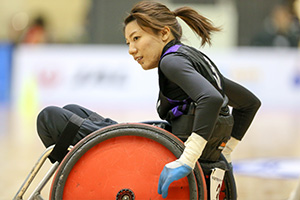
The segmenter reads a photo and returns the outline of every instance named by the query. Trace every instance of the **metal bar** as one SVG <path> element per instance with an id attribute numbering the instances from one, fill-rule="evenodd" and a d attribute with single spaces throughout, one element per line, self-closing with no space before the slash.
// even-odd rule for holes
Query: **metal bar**
<path id="1" fill-rule="evenodd" d="M 13 199 L 14 200 L 22 200 L 24 194 L 35 177 L 43 164 L 44 164 L 45 160 L 47 159 L 49 155 L 52 151 L 55 145 L 53 145 L 49 147 L 44 151 L 27 177 L 19 190 Z"/>
<path id="2" fill-rule="evenodd" d="M 55 162 L 51 168 L 49 170 L 45 176 L 41 181 L 39 184 L 29 197 L 28 200 L 35 200 L 36 198 L 36 196 L 40 195 L 41 191 L 48 182 L 52 176 L 55 172 L 59 165 L 59 162 Z"/>
<path id="3" fill-rule="evenodd" d="M 33 180 L 34 179 L 44 163 L 52 151 L 55 145 L 53 145 L 49 147 L 44 151 L 27 177 L 19 190 L 13 199 L 14 200 L 22 200 L 24 194 Z M 50 169 L 45 176 L 31 195 L 30 195 L 29 199 L 35 199 L 40 193 L 40 192 L 44 187 L 47 183 L 58 167 L 59 166 L 59 162 L 55 162 L 53 166 Z M 74 147 L 69 145 L 68 150 L 70 150 Z"/>

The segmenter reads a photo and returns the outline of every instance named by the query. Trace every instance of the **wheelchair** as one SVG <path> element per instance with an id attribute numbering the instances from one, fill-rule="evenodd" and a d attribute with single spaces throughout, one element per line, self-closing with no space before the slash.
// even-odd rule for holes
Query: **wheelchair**
<path id="1" fill-rule="evenodd" d="M 160 174 L 165 164 L 175 160 L 181 155 L 184 149 L 184 144 L 182 140 L 171 133 L 171 127 L 167 122 L 161 121 L 150 121 L 138 123 L 125 123 L 113 125 L 98 130 L 92 133 L 77 143 L 74 147 L 70 146 L 69 151 L 60 163 L 55 162 L 29 197 L 28 200 L 44 200 L 40 193 L 53 175 L 50 191 L 49 199 L 54 200 L 98 199 L 119 200 L 163 199 L 157 192 L 157 187 Z M 196 166 L 192 173 L 186 177 L 174 182 L 170 185 L 167 199 L 178 199 L 202 200 L 215 199 L 226 200 L 237 199 L 236 187 L 232 169 L 226 161 L 222 154 L 217 162 L 197 162 Z M 220 164 L 219 163 L 225 164 L 225 173 L 220 192 L 217 197 L 210 197 L 209 174 L 205 173 L 210 165 Z M 42 166 L 47 159 L 54 147 L 54 145 L 45 150 L 40 157 L 15 196 L 13 200 L 22 200 L 25 193 Z"/>

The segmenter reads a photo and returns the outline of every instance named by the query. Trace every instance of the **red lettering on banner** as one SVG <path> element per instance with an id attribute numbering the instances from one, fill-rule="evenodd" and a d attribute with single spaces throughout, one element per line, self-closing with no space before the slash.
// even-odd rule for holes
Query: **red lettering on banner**
<path id="1" fill-rule="evenodd" d="M 59 74 L 57 70 L 53 69 L 43 69 L 37 72 L 38 79 L 38 82 L 41 87 L 49 88 L 57 86 L 59 83 Z"/>

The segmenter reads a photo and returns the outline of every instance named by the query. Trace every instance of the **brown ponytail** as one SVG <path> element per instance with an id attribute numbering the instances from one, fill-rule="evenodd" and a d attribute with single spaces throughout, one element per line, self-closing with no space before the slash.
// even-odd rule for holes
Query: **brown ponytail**
<path id="1" fill-rule="evenodd" d="M 166 25 L 169 27 L 175 39 L 180 40 L 182 36 L 182 29 L 176 18 L 176 16 L 180 17 L 194 32 L 202 38 L 201 44 L 203 47 L 206 43 L 211 44 L 211 33 L 216 31 L 220 31 L 220 28 L 214 27 L 211 21 L 198 13 L 191 8 L 187 7 L 182 7 L 177 9 L 173 12 L 171 11 L 163 4 L 151 1 L 143 1 L 136 4 L 132 9 L 129 15 L 125 18 L 124 23 L 124 28 L 130 21 L 136 20 L 138 24 L 142 27 L 146 27 L 151 28 L 154 33 L 156 33 L 163 29 Z"/>
<path id="2" fill-rule="evenodd" d="M 202 47 L 206 43 L 211 44 L 211 33 L 214 32 L 220 31 L 221 29 L 213 26 L 211 21 L 207 18 L 201 15 L 193 9 L 188 7 L 183 7 L 176 9 L 174 12 L 174 14 L 182 19 L 194 32 L 202 38 L 201 46 L 202 44 Z"/>

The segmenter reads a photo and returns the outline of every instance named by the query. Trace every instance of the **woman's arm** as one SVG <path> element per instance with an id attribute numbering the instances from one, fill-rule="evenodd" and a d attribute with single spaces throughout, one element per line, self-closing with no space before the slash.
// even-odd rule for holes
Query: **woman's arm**
<path id="1" fill-rule="evenodd" d="M 240 140 L 242 139 L 249 127 L 257 111 L 261 105 L 261 103 L 259 99 L 251 92 L 247 89 L 240 85 L 224 77 L 225 93 L 229 99 L 229 105 L 233 108 L 232 113 L 232 114 L 234 118 L 234 124 L 232 132 L 232 136 L 237 139 Z"/>

